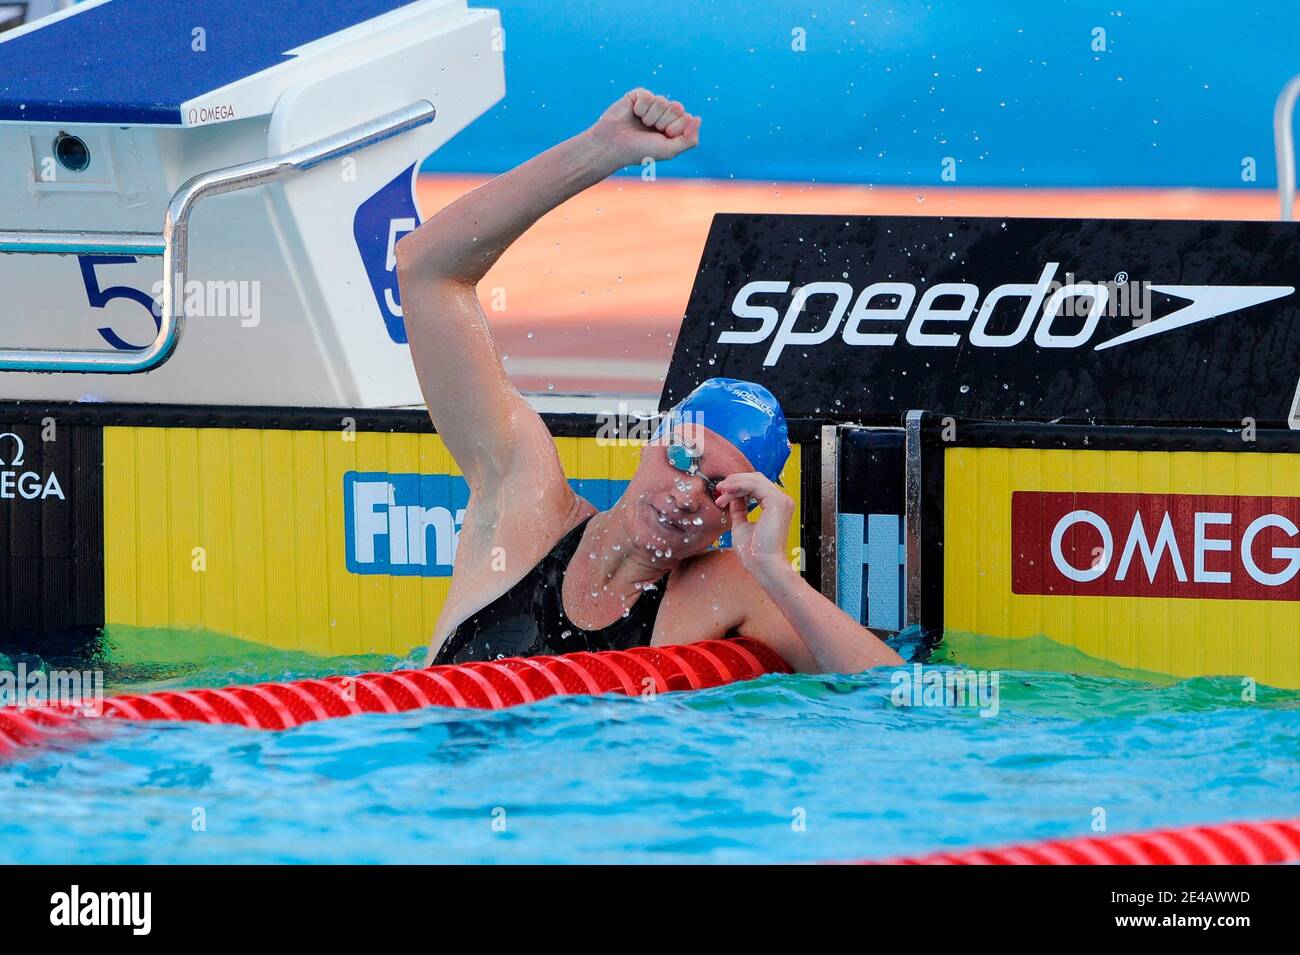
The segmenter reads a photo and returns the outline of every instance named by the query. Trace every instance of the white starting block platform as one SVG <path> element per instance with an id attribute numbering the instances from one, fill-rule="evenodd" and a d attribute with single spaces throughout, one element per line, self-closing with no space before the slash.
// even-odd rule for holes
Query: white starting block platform
<path id="1" fill-rule="evenodd" d="M 412 405 L 421 399 L 407 351 L 393 256 L 395 241 L 419 223 L 413 188 L 420 162 L 504 96 L 503 40 L 497 12 L 451 0 L 91 0 L 0 36 L 0 282 L 6 290 L 0 329 L 0 398 L 312 406 L 367 408 Z"/>

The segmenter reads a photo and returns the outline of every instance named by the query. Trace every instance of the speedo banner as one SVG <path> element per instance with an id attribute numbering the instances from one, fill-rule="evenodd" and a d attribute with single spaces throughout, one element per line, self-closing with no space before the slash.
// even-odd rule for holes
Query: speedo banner
<path id="1" fill-rule="evenodd" d="M 892 419 L 913 408 L 969 417 L 1128 423 L 1217 423 L 1300 428 L 1300 301 L 1295 286 L 1300 250 L 1300 227 L 1296 223 L 762 215 L 715 215 L 665 385 L 665 408 L 708 376 L 723 375 L 762 382 L 778 396 L 787 414 L 839 419 Z"/>

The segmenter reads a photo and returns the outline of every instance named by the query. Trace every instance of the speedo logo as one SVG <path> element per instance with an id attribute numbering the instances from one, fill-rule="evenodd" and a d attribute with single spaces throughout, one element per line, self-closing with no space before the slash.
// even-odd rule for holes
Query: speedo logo
<path id="1" fill-rule="evenodd" d="M 1290 295 L 1296 290 L 1289 286 L 1236 286 L 1150 285 L 1148 290 L 1188 301 L 1185 306 L 1094 343 L 1101 319 L 1111 305 L 1117 286 L 1115 282 L 1054 282 L 1060 264 L 1048 261 L 1034 284 L 1009 283 L 994 287 L 981 299 L 982 289 L 971 283 L 939 283 L 920 291 L 915 283 L 894 281 L 872 283 L 859 292 L 847 281 L 816 281 L 792 290 L 790 281 L 751 280 L 737 292 L 730 309 L 736 318 L 759 321 L 758 328 L 721 332 L 719 344 L 752 345 L 770 342 L 762 365 L 775 366 L 786 347 L 808 348 L 823 344 L 838 334 L 846 345 L 891 347 L 901 339 L 913 347 L 953 348 L 965 341 L 978 348 L 1012 348 L 1020 345 L 1031 336 L 1039 348 L 1077 349 L 1089 346 L 1098 351 L 1127 344 Z M 795 325 L 804 313 L 826 313 L 817 298 L 833 299 L 824 324 L 815 330 L 796 330 Z M 1005 300 L 1004 310 L 1020 310 L 1013 328 L 1001 317 L 995 326 L 994 310 Z M 762 296 L 791 296 L 784 310 L 762 302 Z"/>
<path id="2" fill-rule="evenodd" d="M 732 394 L 741 399 L 742 402 L 748 406 L 752 407 L 769 417 L 773 417 L 774 413 L 771 407 L 757 395 L 751 391 L 746 389 L 736 389 Z"/>

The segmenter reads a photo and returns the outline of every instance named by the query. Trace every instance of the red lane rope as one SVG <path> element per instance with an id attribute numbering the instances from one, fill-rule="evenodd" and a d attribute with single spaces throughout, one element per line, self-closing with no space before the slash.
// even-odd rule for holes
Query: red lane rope
<path id="1" fill-rule="evenodd" d="M 917 856 L 865 861 L 859 864 L 951 865 L 1142 865 L 1271 864 L 1300 861 L 1300 819 L 1259 822 L 1240 822 L 1160 830 L 1144 833 L 1058 840 L 999 848 L 939 852 Z"/>
<path id="2" fill-rule="evenodd" d="M 280 730 L 318 720 L 362 713 L 392 713 L 432 706 L 498 709 L 559 695 L 614 693 L 634 696 L 651 689 L 655 692 L 702 689 L 776 673 L 792 673 L 788 664 L 767 646 L 747 637 L 683 645 L 508 659 L 400 671 L 208 689 L 173 690 L 119 696 L 104 701 L 102 717 L 142 721 L 187 721 L 235 724 L 258 729 Z M 72 726 L 79 714 L 68 708 L 46 707 L 28 708 L 0 707 L 0 755 L 41 742 L 47 728 Z"/>

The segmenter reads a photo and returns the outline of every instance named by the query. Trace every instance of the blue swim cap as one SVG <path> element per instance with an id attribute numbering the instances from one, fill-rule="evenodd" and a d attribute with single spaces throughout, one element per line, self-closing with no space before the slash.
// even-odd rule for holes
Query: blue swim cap
<path id="1" fill-rule="evenodd" d="M 787 424 L 778 401 L 770 391 L 760 384 L 730 378 L 716 377 L 705 380 L 664 416 L 654 434 L 656 440 L 678 424 L 701 425 L 729 441 L 746 456 L 756 471 L 777 482 L 790 453 Z"/>

